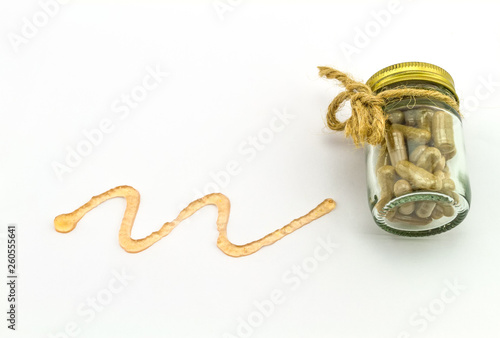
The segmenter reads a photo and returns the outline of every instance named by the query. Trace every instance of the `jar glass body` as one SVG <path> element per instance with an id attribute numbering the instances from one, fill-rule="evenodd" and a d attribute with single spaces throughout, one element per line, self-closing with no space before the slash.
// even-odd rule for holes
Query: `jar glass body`
<path id="1" fill-rule="evenodd" d="M 375 221 L 382 229 L 398 235 L 409 236 L 426 236 L 440 233 L 451 229 L 462 222 L 469 210 L 471 198 L 470 186 L 466 168 L 464 142 L 460 115 L 451 107 L 444 102 L 417 97 L 404 99 L 388 104 L 384 110 L 388 117 L 386 132 L 385 144 L 366 147 L 367 183 L 369 204 Z M 403 83 L 398 83 L 379 89 L 383 90 L 399 86 L 432 89 L 453 97 L 451 93 L 445 88 L 427 81 L 407 81 Z"/>

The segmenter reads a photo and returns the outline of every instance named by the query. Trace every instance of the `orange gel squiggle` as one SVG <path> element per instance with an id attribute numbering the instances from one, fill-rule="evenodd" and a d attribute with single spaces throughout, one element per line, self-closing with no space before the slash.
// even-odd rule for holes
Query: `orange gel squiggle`
<path id="1" fill-rule="evenodd" d="M 80 219 L 88 212 L 102 203 L 112 198 L 121 197 L 126 199 L 127 204 L 119 232 L 119 243 L 124 250 L 131 253 L 136 253 L 146 249 L 167 235 L 181 222 L 192 215 L 198 210 L 208 205 L 214 205 L 218 208 L 217 229 L 219 233 L 216 245 L 226 254 L 233 257 L 239 257 L 253 254 L 264 246 L 270 245 L 298 229 L 333 210 L 337 204 L 331 199 L 327 199 L 307 214 L 293 221 L 281 228 L 255 241 L 242 245 L 236 245 L 230 242 L 227 237 L 227 227 L 230 211 L 230 201 L 226 196 L 220 193 L 210 194 L 192 202 L 180 212 L 175 220 L 166 223 L 157 231 L 142 239 L 131 239 L 131 232 L 140 202 L 140 193 L 131 186 L 119 186 L 94 197 L 88 202 L 71 213 L 58 215 L 54 220 L 55 230 L 62 233 L 71 232 L 76 226 Z"/>

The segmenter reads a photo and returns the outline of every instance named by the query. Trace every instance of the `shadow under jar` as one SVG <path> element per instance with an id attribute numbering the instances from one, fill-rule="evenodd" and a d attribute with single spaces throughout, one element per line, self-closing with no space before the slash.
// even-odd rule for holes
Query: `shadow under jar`
<path id="1" fill-rule="evenodd" d="M 410 97 L 393 102 L 383 108 L 388 118 L 384 144 L 376 146 L 367 145 L 366 149 L 367 181 L 369 202 L 375 222 L 383 229 L 394 234 L 405 236 L 427 236 L 447 231 L 461 223 L 469 211 L 471 196 L 469 181 L 466 168 L 461 118 L 455 109 L 441 101 L 420 97 Z M 408 62 L 394 65 L 383 69 L 372 76 L 366 83 L 376 93 L 384 90 L 405 87 L 433 90 L 446 95 L 458 102 L 453 80 L 445 70 L 431 64 L 416 62 Z"/>

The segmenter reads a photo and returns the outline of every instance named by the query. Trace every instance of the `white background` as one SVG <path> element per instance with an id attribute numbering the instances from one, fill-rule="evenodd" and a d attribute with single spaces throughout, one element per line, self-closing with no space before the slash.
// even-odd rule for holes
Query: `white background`
<path id="1" fill-rule="evenodd" d="M 262 2 L 253 0 L 187 3 L 151 1 L 96 2 L 73 1 L 64 5 L 16 48 L 11 37 L 22 37 L 23 27 L 42 11 L 39 1 L 3 2 L 0 9 L 0 184 L 1 270 L 6 278 L 5 232 L 8 224 L 17 223 L 19 235 L 18 331 L 6 330 L 7 289 L 3 281 L 0 288 L 1 336 L 11 337 L 97 337 L 494 337 L 499 335 L 500 293 L 500 229 L 497 208 L 500 87 L 500 22 L 495 1 L 414 1 L 391 5 L 389 1 Z M 329 102 L 340 90 L 334 82 L 318 78 L 316 66 L 330 65 L 364 80 L 383 67 L 402 61 L 430 62 L 445 68 L 454 78 L 465 116 L 464 130 L 473 196 L 471 213 L 454 231 L 428 238 L 410 239 L 387 234 L 374 224 L 366 202 L 364 153 L 343 137 L 325 129 L 324 116 Z M 119 185 L 131 185 L 141 192 L 142 202 L 132 234 L 139 239 L 155 231 L 201 193 L 232 160 L 239 164 L 239 171 L 217 189 L 232 199 L 229 240 L 241 244 L 253 241 L 297 218 L 330 196 L 339 203 L 333 212 L 256 254 L 242 258 L 227 257 L 216 246 L 216 208 L 206 207 L 148 250 L 137 254 L 126 253 L 118 244 L 118 228 L 126 204 L 121 198 L 109 201 L 86 216 L 69 235 L 55 232 L 52 221 L 56 215 L 72 211 L 93 196 Z M 141 84 L 149 66 L 169 74 L 126 118 L 112 109 L 114 102 Z M 115 127 L 59 180 L 53 163 L 64 164 L 69 151 L 86 139 L 83 133 L 96 128 L 108 118 Z M 251 158 L 248 138 L 265 133 L 277 111 L 293 115 L 293 119 Z M 121 271 L 134 277 L 108 300 L 108 286 Z M 337 245 L 320 263 L 314 258 L 322 239 Z M 93 317 L 86 302 L 97 295 L 107 303 Z M 268 305 L 272 292 L 282 292 L 281 303 L 260 312 L 255 302 Z M 304 266 L 311 271 L 299 282 L 293 266 Z M 350 44 L 352 54 L 341 50 Z"/>

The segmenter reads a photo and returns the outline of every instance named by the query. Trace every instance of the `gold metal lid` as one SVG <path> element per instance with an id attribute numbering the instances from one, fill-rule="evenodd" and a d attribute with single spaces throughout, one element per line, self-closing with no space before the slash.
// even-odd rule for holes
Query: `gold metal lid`
<path id="1" fill-rule="evenodd" d="M 402 63 L 398 63 L 382 69 L 369 78 L 366 83 L 374 92 L 385 86 L 399 82 L 414 80 L 422 80 L 432 82 L 443 86 L 451 91 L 458 103 L 459 101 L 458 96 L 455 91 L 454 81 L 449 73 L 443 69 L 432 64 L 421 62 L 406 62 Z"/>

